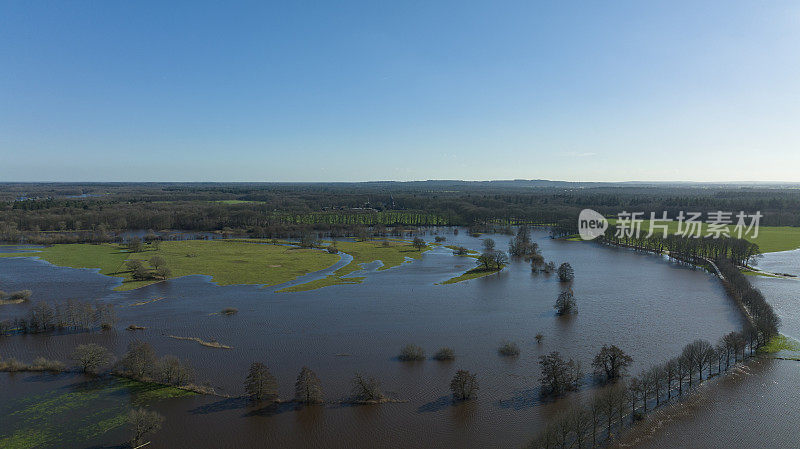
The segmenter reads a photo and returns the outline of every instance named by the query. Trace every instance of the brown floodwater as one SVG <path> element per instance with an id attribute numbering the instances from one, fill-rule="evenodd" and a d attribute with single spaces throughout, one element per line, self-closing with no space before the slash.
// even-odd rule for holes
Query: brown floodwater
<path id="1" fill-rule="evenodd" d="M 619 446 L 652 449 L 664 449 L 677 447 L 698 448 L 800 448 L 800 433 L 797 428 L 800 417 L 800 361 L 758 358 L 735 370 L 733 374 L 705 384 L 687 401 L 654 414 L 624 438 Z M 753 277 L 750 282 L 762 291 L 782 320 L 781 333 L 800 340 L 800 280 Z M 775 272 L 800 274 L 800 250 L 765 254 L 758 264 L 760 268 Z"/>
<path id="2" fill-rule="evenodd" d="M 587 371 L 592 358 L 603 344 L 616 344 L 634 357 L 633 372 L 678 354 L 685 344 L 700 337 L 715 341 L 724 334 L 741 327 L 741 317 L 713 275 L 649 254 L 594 244 L 553 240 L 540 230 L 533 234 L 547 260 L 572 263 L 577 277 L 572 284 L 580 313 L 571 317 L 557 317 L 552 306 L 563 286 L 555 276 L 532 273 L 528 264 L 519 260 L 497 275 L 452 285 L 434 285 L 473 267 L 474 259 L 455 256 L 443 247 L 425 253 L 422 259 L 380 272 L 369 266 L 364 284 L 334 286 L 308 292 L 274 293 L 281 287 L 216 286 L 204 276 L 189 276 L 127 292 L 112 292 L 118 281 L 89 271 L 58 267 L 30 258 L 0 259 L 0 290 L 32 289 L 37 300 L 98 299 L 118 304 L 119 325 L 114 331 L 50 336 L 14 336 L 0 339 L 0 354 L 29 360 L 39 355 L 65 360 L 76 345 L 88 342 L 104 344 L 120 356 L 133 337 L 150 342 L 161 354 L 174 354 L 192 361 L 200 380 L 227 394 L 240 396 L 249 363 L 262 360 L 279 380 L 281 397 L 291 398 L 295 376 L 306 365 L 319 374 L 329 405 L 301 408 L 288 405 L 254 409 L 242 400 L 205 397 L 160 401 L 154 405 L 167 419 L 150 448 L 289 447 L 517 447 L 528 441 L 554 413 L 592 388 L 589 377 L 583 391 L 552 404 L 539 399 L 537 357 L 554 349 L 581 362 Z M 385 392 L 408 402 L 356 407 L 333 403 L 349 396 L 351 379 L 356 371 L 378 378 Z M 0 377 L 0 399 L 14 400 L 53 388 L 69 388 L 76 378 L 28 381 L 26 375 Z M 480 388 L 477 401 L 453 405 L 447 386 L 456 369 L 477 372 Z M 403 363 L 395 358 L 405 343 L 419 344 L 431 355 L 442 346 L 455 348 L 456 361 Z M 64 441 L 59 448 L 121 443 L 125 434 L 115 430 L 92 442 Z M 447 243 L 479 250 L 482 242 L 463 231 L 456 235 L 445 232 Z M 517 341 L 523 353 L 516 360 L 499 357 L 496 350 L 503 340 Z M 215 340 L 234 348 L 229 350 L 204 347 L 194 342 L 171 339 L 169 335 Z M 0 307 L 0 319 L 25 312 L 27 304 Z M 237 307 L 240 313 L 231 317 L 215 314 L 225 307 Z M 509 236 L 492 235 L 500 249 L 507 248 Z M 0 422 L 0 436 L 14 432 L 13 424 Z M 129 323 L 147 327 L 145 331 L 127 332 Z M 159 301 L 134 307 L 129 304 L 162 297 Z M 534 335 L 544 333 L 543 344 L 536 344 Z"/>

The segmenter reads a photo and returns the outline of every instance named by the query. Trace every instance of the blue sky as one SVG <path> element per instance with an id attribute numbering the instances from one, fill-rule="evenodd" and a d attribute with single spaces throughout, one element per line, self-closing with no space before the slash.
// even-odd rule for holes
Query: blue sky
<path id="1" fill-rule="evenodd" d="M 445 179 L 552 179 L 582 181 L 660 180 L 719 181 L 800 181 L 800 2 L 561 1 L 557 2 L 372 1 L 356 2 L 61 2 L 0 1 L 0 181 L 342 181 Z"/>

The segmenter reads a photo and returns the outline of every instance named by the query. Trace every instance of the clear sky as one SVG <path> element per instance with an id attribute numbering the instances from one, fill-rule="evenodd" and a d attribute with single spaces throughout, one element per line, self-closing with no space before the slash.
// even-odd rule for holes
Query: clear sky
<path id="1" fill-rule="evenodd" d="M 0 181 L 343 181 L 447 179 L 549 179 L 583 181 L 659 180 L 728 181 L 800 181 L 800 3 L 791 1 L 486 1 L 258 1 L 250 3 L 186 1 L 0 1 Z"/>

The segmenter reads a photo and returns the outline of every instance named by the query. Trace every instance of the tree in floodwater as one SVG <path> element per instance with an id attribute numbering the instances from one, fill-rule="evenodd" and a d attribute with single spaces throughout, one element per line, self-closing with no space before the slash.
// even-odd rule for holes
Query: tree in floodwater
<path id="1" fill-rule="evenodd" d="M 353 402 L 360 403 L 367 403 L 378 402 L 385 398 L 381 391 L 379 382 L 373 377 L 367 377 L 357 372 L 353 380 L 352 391 Z"/>
<path id="2" fill-rule="evenodd" d="M 156 357 L 154 349 L 149 343 L 137 341 L 129 343 L 127 351 L 120 361 L 120 368 L 126 376 L 139 380 L 152 378 L 156 363 Z"/>
<path id="3" fill-rule="evenodd" d="M 315 373 L 307 367 L 302 367 L 295 384 L 295 401 L 305 404 L 319 404 L 323 402 L 323 391 L 319 379 Z"/>
<path id="4" fill-rule="evenodd" d="M 425 247 L 426 245 L 425 241 L 421 238 L 419 237 L 415 237 L 412 243 L 413 246 L 419 251 Z"/>
<path id="5" fill-rule="evenodd" d="M 132 447 L 136 448 L 144 444 L 144 436 L 157 432 L 161 427 L 165 417 L 154 411 L 150 411 L 144 408 L 140 407 L 130 411 L 128 415 L 128 422 L 132 435 L 130 443 Z"/>
<path id="6" fill-rule="evenodd" d="M 466 370 L 458 370 L 450 382 L 450 389 L 453 395 L 453 399 L 456 401 L 460 401 L 474 399 L 479 388 L 476 375 Z"/>
<path id="7" fill-rule="evenodd" d="M 111 362 L 112 356 L 108 349 L 102 346 L 92 343 L 88 344 L 80 345 L 76 347 L 72 354 L 72 358 L 85 373 L 96 374 L 105 366 Z"/>
<path id="8" fill-rule="evenodd" d="M 570 290 L 564 291 L 560 293 L 554 306 L 556 310 L 557 315 L 565 315 L 570 314 L 577 313 L 577 307 L 574 295 L 571 289 Z"/>
<path id="9" fill-rule="evenodd" d="M 634 360 L 615 345 L 608 346 L 604 345 L 594 359 L 592 363 L 595 374 L 603 378 L 604 382 L 615 381 L 624 375 L 628 367 Z"/>
<path id="10" fill-rule="evenodd" d="M 580 367 L 580 364 L 571 359 L 567 361 L 562 358 L 557 350 L 545 355 L 539 357 L 539 362 L 541 374 L 540 379 L 542 387 L 542 394 L 546 396 L 550 395 L 555 396 L 561 395 L 568 391 L 577 390 L 580 384 L 582 375 Z"/>
<path id="11" fill-rule="evenodd" d="M 278 394 L 278 384 L 276 379 L 264 364 L 259 362 L 255 362 L 251 364 L 248 375 L 245 380 L 245 390 L 247 394 L 253 401 L 258 402 L 266 400 L 273 400 L 277 398 Z"/>
<path id="12" fill-rule="evenodd" d="M 569 282 L 574 280 L 574 271 L 569 263 L 562 263 L 558 268 L 557 273 L 561 282 Z"/>
<path id="13" fill-rule="evenodd" d="M 495 241 L 490 238 L 486 238 L 482 240 L 482 245 L 484 252 L 493 252 L 495 249 Z"/>

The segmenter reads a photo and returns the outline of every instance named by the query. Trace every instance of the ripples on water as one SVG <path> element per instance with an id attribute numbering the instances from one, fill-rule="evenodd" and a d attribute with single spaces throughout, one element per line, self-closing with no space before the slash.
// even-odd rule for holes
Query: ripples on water
<path id="1" fill-rule="evenodd" d="M 635 357 L 634 371 L 676 355 L 686 343 L 699 337 L 715 341 L 722 335 L 741 326 L 740 317 L 716 279 L 703 271 L 683 267 L 652 255 L 587 243 L 554 241 L 538 230 L 534 235 L 548 261 L 572 263 L 577 275 L 573 287 L 580 312 L 574 317 L 556 318 L 552 306 L 562 286 L 555 275 L 532 274 L 528 263 L 516 262 L 499 274 L 454 285 L 434 285 L 473 267 L 473 259 L 454 256 L 443 247 L 426 253 L 422 259 L 383 272 L 370 267 L 364 284 L 337 286 L 301 293 L 274 293 L 275 288 L 252 286 L 215 287 L 202 276 L 190 276 L 128 292 L 110 291 L 119 281 L 87 271 L 56 267 L 31 259 L 0 259 L 0 288 L 8 291 L 30 287 L 38 300 L 101 299 L 118 304 L 119 326 L 114 332 L 54 336 L 24 336 L 0 339 L 0 353 L 28 360 L 38 355 L 64 359 L 75 345 L 91 341 L 107 345 L 120 355 L 133 337 L 151 342 L 157 350 L 193 360 L 199 379 L 229 394 L 239 395 L 250 362 L 263 360 L 279 380 L 281 397 L 291 397 L 295 375 L 304 364 L 318 372 L 328 399 L 342 399 L 348 395 L 353 374 L 359 371 L 379 378 L 384 389 L 409 403 L 355 407 L 334 405 L 296 410 L 292 405 L 263 410 L 248 409 L 241 401 L 203 398 L 162 403 L 157 406 L 168 418 L 153 447 L 244 447 L 270 445 L 277 447 L 477 447 L 520 446 L 553 414 L 564 407 L 564 401 L 544 405 L 538 397 L 538 356 L 553 350 L 580 360 L 587 370 L 594 354 L 604 344 L 616 344 Z M 461 368 L 477 372 L 481 388 L 476 403 L 452 405 L 447 385 L 454 372 Z M 441 345 L 454 348 L 458 358 L 453 362 L 401 363 L 394 358 L 405 343 L 420 344 L 431 356 Z M 496 350 L 502 340 L 518 341 L 523 354 L 517 359 L 500 358 Z M 234 346 L 232 350 L 206 348 L 195 343 L 170 339 L 167 335 L 190 336 Z M 480 250 L 481 240 L 461 234 L 446 234 L 449 243 Z M 3 395 L 26 394 L 19 386 L 24 377 L 3 377 Z M 0 318 L 20 314 L 26 305 L 0 308 Z M 507 248 L 509 236 L 492 235 L 499 248 Z M 226 306 L 240 309 L 236 316 L 214 314 Z M 127 305 L 157 297 L 165 299 L 135 308 Z M 123 329 L 132 323 L 148 328 L 134 333 Z M 538 331 L 546 336 L 540 346 L 534 342 Z"/>

